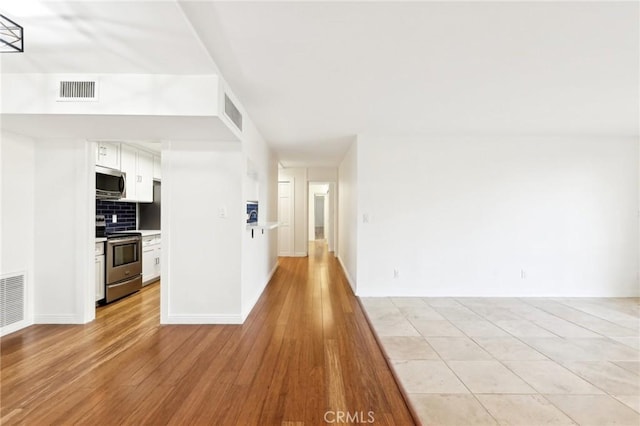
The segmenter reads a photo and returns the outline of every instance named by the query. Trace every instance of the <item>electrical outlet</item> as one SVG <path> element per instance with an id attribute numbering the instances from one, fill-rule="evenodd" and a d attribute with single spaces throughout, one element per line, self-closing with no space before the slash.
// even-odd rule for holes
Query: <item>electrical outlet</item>
<path id="1" fill-rule="evenodd" d="M 227 210 L 225 206 L 219 208 L 219 217 L 222 218 L 226 218 L 227 216 Z"/>
<path id="2" fill-rule="evenodd" d="M 362 217 L 363 223 L 369 223 L 369 215 L 365 213 Z"/>
<path id="3" fill-rule="evenodd" d="M 117 216 L 118 215 L 114 214 L 112 216 L 112 223 L 117 223 Z"/>
<path id="4" fill-rule="evenodd" d="M 393 273 L 393 275 L 394 279 L 400 278 L 399 277 L 399 270 L 398 268 L 394 268 Z"/>
<path id="5" fill-rule="evenodd" d="M 521 271 L 521 279 L 526 279 L 526 273 L 522 268 Z"/>

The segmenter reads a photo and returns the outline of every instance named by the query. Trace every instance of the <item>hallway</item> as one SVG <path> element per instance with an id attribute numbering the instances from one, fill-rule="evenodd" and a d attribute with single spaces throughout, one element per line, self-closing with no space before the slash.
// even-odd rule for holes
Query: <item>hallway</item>
<path id="1" fill-rule="evenodd" d="M 22 423 L 33 424 L 53 423 L 120 424 L 313 425 L 338 422 L 348 416 L 355 423 L 374 419 L 376 424 L 413 425 L 412 418 L 357 301 L 348 285 L 336 259 L 327 253 L 324 242 L 311 243 L 309 258 L 281 258 L 276 273 L 244 325 L 159 326 L 159 284 L 146 287 L 140 293 L 98 310 L 96 321 L 86 325 L 36 325 L 4 337 L 1 342 L 1 423 L 5 425 Z"/>

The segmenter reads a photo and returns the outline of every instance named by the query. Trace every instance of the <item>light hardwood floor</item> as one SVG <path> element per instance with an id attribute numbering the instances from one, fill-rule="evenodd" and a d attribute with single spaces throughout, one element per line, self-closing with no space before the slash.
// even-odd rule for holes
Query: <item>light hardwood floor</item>
<path id="1" fill-rule="evenodd" d="M 36 325 L 4 337 L 1 342 L 0 424 L 93 424 L 279 425 L 284 424 L 315 425 L 347 418 L 361 422 L 374 418 L 376 424 L 410 425 L 414 422 L 364 316 L 335 259 L 328 255 L 322 243 L 313 246 L 309 258 L 283 258 L 276 273 L 244 325 L 159 326 L 159 285 L 155 284 L 132 296 L 98 310 L 96 321 L 86 325 Z"/>
<path id="2" fill-rule="evenodd" d="M 427 425 L 608 425 L 639 426 L 640 420 L 640 298 L 364 298 L 362 302 L 396 374 L 419 418 Z"/>

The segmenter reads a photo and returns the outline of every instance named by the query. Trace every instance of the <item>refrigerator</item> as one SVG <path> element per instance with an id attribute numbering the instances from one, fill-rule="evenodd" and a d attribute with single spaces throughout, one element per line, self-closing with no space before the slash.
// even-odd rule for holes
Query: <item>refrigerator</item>
<path id="1" fill-rule="evenodd" d="M 157 181 L 153 181 L 153 203 L 139 203 L 139 230 L 161 230 L 161 182 Z"/>

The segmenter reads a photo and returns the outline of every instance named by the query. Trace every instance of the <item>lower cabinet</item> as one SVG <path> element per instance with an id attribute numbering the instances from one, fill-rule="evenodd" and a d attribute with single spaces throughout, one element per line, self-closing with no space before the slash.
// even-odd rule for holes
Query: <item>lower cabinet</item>
<path id="1" fill-rule="evenodd" d="M 105 298 L 105 262 L 104 247 L 104 243 L 96 243 L 95 268 L 95 298 L 97 302 Z"/>
<path id="2" fill-rule="evenodd" d="M 149 236 L 143 237 L 143 251 L 142 268 L 143 270 L 142 274 L 143 286 L 159 279 L 161 274 L 161 267 L 160 263 L 161 255 L 161 243 L 160 235 Z"/>

